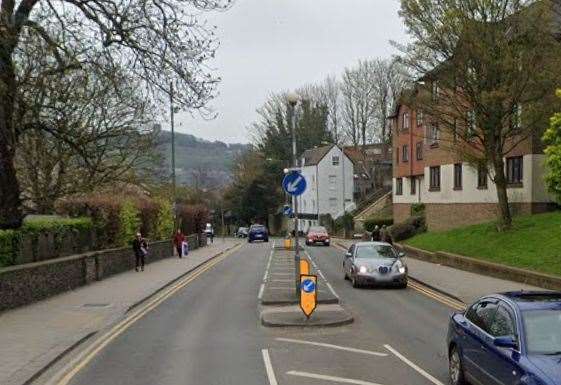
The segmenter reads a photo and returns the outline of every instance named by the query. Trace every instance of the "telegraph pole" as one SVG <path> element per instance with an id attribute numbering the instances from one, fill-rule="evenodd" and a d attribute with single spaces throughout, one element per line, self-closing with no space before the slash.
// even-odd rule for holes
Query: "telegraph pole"
<path id="1" fill-rule="evenodd" d="M 176 214 L 177 210 L 176 205 L 176 185 L 175 148 L 174 125 L 174 93 L 173 82 L 170 82 L 170 105 L 171 127 L 171 156 L 172 178 L 172 190 L 173 208 L 174 222 L 176 222 Z"/>
<path id="2" fill-rule="evenodd" d="M 298 102 L 298 95 L 294 94 L 288 94 L 288 109 L 292 140 L 292 156 L 293 166 L 296 170 L 298 166 L 296 140 L 296 123 L 295 108 Z M 298 220 L 299 216 L 298 207 L 298 197 L 294 195 L 294 213 L 295 219 L 294 223 L 295 241 L 295 283 L 296 295 L 299 295 L 300 291 L 300 261 L 299 238 L 299 225 Z"/>

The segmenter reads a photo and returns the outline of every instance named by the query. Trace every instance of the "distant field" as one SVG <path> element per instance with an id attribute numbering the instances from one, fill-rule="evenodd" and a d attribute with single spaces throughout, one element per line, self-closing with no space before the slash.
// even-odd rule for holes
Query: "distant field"
<path id="1" fill-rule="evenodd" d="M 514 218 L 514 227 L 510 232 L 498 233 L 495 229 L 495 223 L 488 223 L 460 228 L 444 232 L 430 232 L 416 236 L 404 243 L 412 246 L 431 251 L 444 251 L 516 267 L 552 274 L 561 275 L 561 210 L 551 213 L 527 216 L 522 216 Z"/>

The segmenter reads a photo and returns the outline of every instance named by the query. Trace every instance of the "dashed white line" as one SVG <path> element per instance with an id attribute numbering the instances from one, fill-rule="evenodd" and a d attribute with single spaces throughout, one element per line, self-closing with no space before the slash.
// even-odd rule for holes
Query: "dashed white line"
<path id="1" fill-rule="evenodd" d="M 258 294 L 258 298 L 260 301 L 263 295 L 265 285 L 263 284 L 261 284 L 260 289 Z"/>
<path id="2" fill-rule="evenodd" d="M 273 368 L 271 362 L 269 354 L 268 349 L 262 349 L 262 354 L 267 375 L 269 382 L 270 385 L 278 385 Z"/>
<path id="3" fill-rule="evenodd" d="M 318 267 L 315 262 L 312 258 L 310 254 L 306 251 L 306 254 L 313 266 L 316 270 L 318 274 L 324 280 L 326 285 L 331 292 L 335 297 L 339 298 L 339 297 L 332 286 L 331 285 L 320 269 Z"/>
<path id="4" fill-rule="evenodd" d="M 385 357 L 389 355 L 387 353 L 383 353 L 372 351 L 359 349 L 331 344 L 302 340 L 286 338 L 276 338 L 277 341 L 287 342 L 292 343 L 310 345 L 314 346 L 318 346 L 332 349 L 341 350 L 357 353 L 377 356 L 380 357 Z"/>
<path id="5" fill-rule="evenodd" d="M 376 383 L 359 380 L 339 377 L 331 376 L 324 375 L 306 372 L 294 371 L 290 371 L 285 374 L 290 375 L 321 380 L 333 382 L 342 383 L 361 385 L 381 385 Z"/>
<path id="6" fill-rule="evenodd" d="M 431 375 L 408 359 L 397 351 L 392 347 L 391 346 L 387 344 L 383 346 L 399 359 L 406 364 L 416 371 L 431 382 L 436 385 L 444 385 L 443 383 Z"/>

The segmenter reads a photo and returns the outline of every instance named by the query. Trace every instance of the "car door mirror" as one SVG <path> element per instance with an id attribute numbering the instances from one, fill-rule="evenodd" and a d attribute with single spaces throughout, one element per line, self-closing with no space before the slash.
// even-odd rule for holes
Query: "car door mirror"
<path id="1" fill-rule="evenodd" d="M 502 336 L 500 337 L 496 337 L 494 340 L 494 345 L 497 347 L 508 349 L 515 349 L 517 348 L 517 344 L 516 339 L 512 336 Z"/>
<path id="2" fill-rule="evenodd" d="M 346 258 L 352 258 L 352 253 L 350 252 L 346 252 L 345 257 Z"/>
<path id="3" fill-rule="evenodd" d="M 401 252 L 398 252 L 398 256 L 399 258 L 403 258 L 405 257 L 405 253 L 403 251 L 399 251 Z"/>

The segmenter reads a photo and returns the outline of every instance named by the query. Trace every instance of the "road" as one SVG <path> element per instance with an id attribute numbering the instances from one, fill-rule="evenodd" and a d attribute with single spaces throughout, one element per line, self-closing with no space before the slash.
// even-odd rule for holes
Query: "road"
<path id="1" fill-rule="evenodd" d="M 448 317 L 452 309 L 414 290 L 354 289 L 342 278 L 341 265 L 342 251 L 332 247 L 316 247 L 308 249 L 311 256 L 355 318 L 355 323 L 344 327 L 321 329 L 278 329 L 261 327 L 258 316 L 257 299 L 271 244 L 252 244 L 244 246 L 191 282 L 127 329 L 84 365 L 69 382 L 74 385 L 173 385 L 184 384 L 203 385 L 326 384 L 439 385 L 446 382 L 447 366 L 444 342 Z"/>

